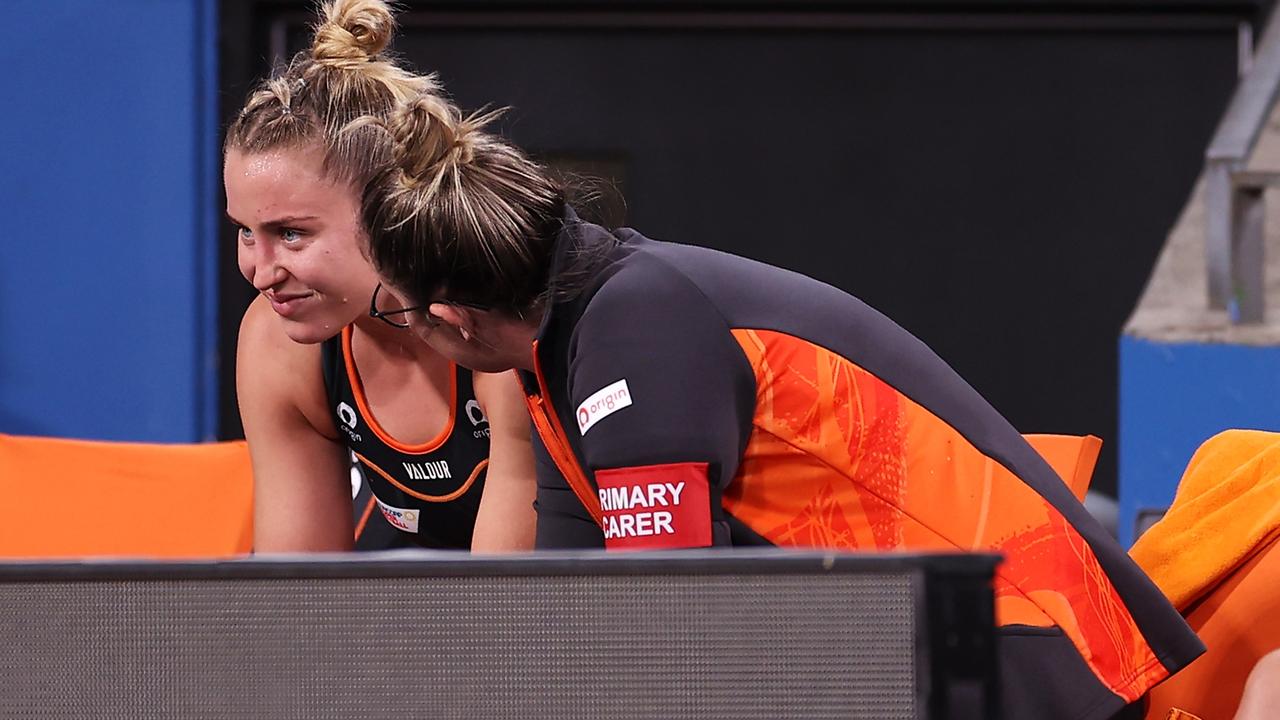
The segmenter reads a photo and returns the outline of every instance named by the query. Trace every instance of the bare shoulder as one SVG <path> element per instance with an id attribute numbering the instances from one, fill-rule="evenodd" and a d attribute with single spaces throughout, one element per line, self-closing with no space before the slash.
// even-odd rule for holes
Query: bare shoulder
<path id="1" fill-rule="evenodd" d="M 264 296 L 259 296 L 251 304 L 242 318 L 238 339 L 236 359 L 236 385 L 242 416 L 257 409 L 275 408 L 270 414 L 293 407 L 319 432 L 333 440 L 332 421 L 328 419 L 319 344 L 299 344 L 290 339 Z"/>
<path id="2" fill-rule="evenodd" d="M 259 354 L 272 353 L 284 353 L 301 357 L 308 346 L 293 342 L 284 331 L 279 319 L 264 296 L 259 295 L 248 307 L 241 321 L 238 339 L 238 354 L 249 353 L 252 360 Z"/>
<path id="3" fill-rule="evenodd" d="M 246 312 L 241 323 L 237 349 L 236 386 L 241 419 L 248 443 L 254 478 L 254 543 L 257 552 L 332 550 L 350 549 L 352 536 L 350 494 L 345 446 L 337 439 L 333 419 L 327 415 L 328 406 L 321 364 L 321 346 L 294 343 L 265 299 L 259 297 Z"/>
<path id="4" fill-rule="evenodd" d="M 309 367 L 315 367 L 312 373 L 319 380 L 319 346 L 295 343 L 287 335 L 265 297 L 260 296 L 251 303 L 241 321 L 237 347 L 237 377 L 257 384 L 258 380 L 276 381 L 296 377 L 301 370 L 305 376 Z"/>
<path id="5" fill-rule="evenodd" d="M 500 412 L 512 407 L 524 409 L 524 393 L 515 370 L 499 373 L 472 372 L 472 377 L 477 399 L 487 413 Z"/>
<path id="6" fill-rule="evenodd" d="M 473 373 L 473 386 L 490 424 L 489 467 L 473 534 L 472 549 L 478 552 L 508 552 L 532 549 L 534 545 L 536 521 L 533 506 L 536 489 L 536 478 L 529 415 L 516 371 L 495 374 Z"/>

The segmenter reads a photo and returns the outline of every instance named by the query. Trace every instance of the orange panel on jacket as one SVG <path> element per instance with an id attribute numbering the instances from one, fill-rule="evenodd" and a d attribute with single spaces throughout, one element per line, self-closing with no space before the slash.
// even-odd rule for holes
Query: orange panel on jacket
<path id="1" fill-rule="evenodd" d="M 977 450 L 958 431 L 875 376 L 835 353 L 785 334 L 752 330 L 734 332 L 756 373 L 759 391 L 753 431 L 738 473 L 724 493 L 724 508 L 774 544 L 795 547 L 825 547 L 868 551 L 917 550 L 997 551 L 1005 555 L 995 581 L 997 623 L 1003 625 L 1058 626 L 1064 631 L 1097 676 L 1121 697 L 1135 698 L 1166 674 L 1084 539 L 1047 499 L 996 461 Z"/>
<path id="2" fill-rule="evenodd" d="M 1079 436 L 1044 434 L 1028 434 L 1023 437 L 1048 463 L 1069 487 L 1076 498 L 1083 501 L 1088 491 L 1102 444 L 1101 439 L 1091 435 Z"/>

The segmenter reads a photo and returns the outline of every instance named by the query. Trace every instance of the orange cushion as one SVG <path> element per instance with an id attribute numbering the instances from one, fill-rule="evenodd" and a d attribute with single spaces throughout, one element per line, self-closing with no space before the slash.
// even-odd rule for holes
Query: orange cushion
<path id="1" fill-rule="evenodd" d="M 125 443 L 0 435 L 0 558 L 56 558 L 102 556 L 130 556 L 174 558 L 224 557 L 247 553 L 252 548 L 252 473 L 246 444 L 242 441 L 198 444 Z"/>
<path id="2" fill-rule="evenodd" d="M 193 444 L 127 443 L 0 435 L 0 558 L 39 558 L 102 556 L 134 556 L 176 558 L 226 557 L 250 552 L 252 545 L 252 473 L 245 441 Z M 1102 441 L 1094 436 L 1037 435 L 1024 436 L 1081 499 L 1087 490 Z"/>

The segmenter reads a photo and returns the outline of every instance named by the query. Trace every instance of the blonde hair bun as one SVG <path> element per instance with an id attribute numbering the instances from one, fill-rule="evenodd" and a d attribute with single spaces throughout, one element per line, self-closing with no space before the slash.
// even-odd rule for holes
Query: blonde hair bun
<path id="1" fill-rule="evenodd" d="M 315 29 L 311 52 L 312 59 L 318 63 L 342 67 L 350 67 L 373 60 L 387 48 L 394 33 L 395 27 L 394 17 L 388 4 L 382 0 L 332 0 L 321 7 L 322 18 Z"/>
<path id="2" fill-rule="evenodd" d="M 442 174 L 461 162 L 466 162 L 470 157 L 468 138 L 470 127 L 462 119 L 459 110 L 450 103 L 432 94 L 423 94 L 410 102 L 399 105 L 392 113 L 387 124 L 393 139 L 393 157 L 404 173 L 404 182 L 410 187 L 425 183 L 431 186 L 437 185 Z"/>

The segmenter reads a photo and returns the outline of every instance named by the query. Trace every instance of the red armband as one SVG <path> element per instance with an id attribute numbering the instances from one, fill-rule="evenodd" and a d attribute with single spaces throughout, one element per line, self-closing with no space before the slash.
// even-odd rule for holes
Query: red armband
<path id="1" fill-rule="evenodd" d="M 601 522 L 607 550 L 635 550 L 704 547 L 712 545 L 711 510 L 707 463 L 677 463 L 670 464 L 598 470 L 595 474 L 603 517 Z"/>

